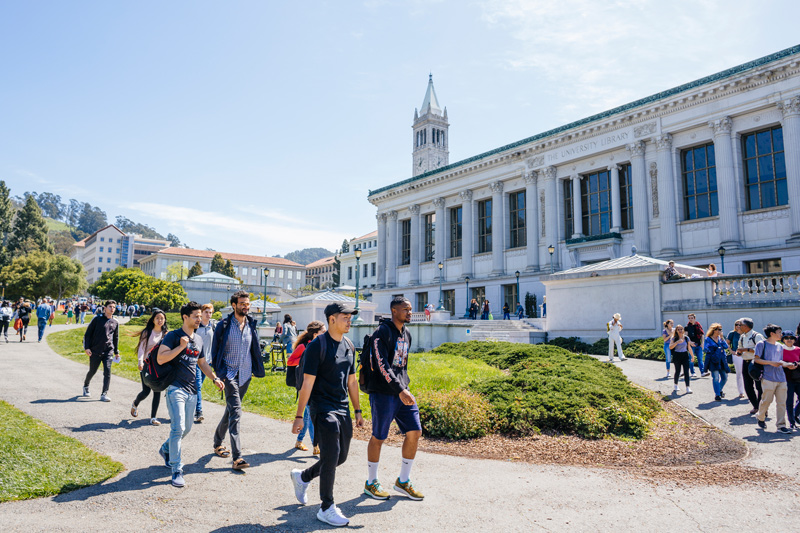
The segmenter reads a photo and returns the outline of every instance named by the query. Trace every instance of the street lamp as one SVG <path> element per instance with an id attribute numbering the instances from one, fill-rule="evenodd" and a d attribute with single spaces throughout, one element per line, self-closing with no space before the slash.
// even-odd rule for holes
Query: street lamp
<path id="1" fill-rule="evenodd" d="M 547 247 L 550 256 L 550 260 L 551 272 L 552 275 L 554 273 L 553 260 L 553 256 L 555 249 L 553 245 L 552 244 Z"/>
<path id="2" fill-rule="evenodd" d="M 471 302 L 470 303 L 469 283 L 470 279 L 469 276 L 465 276 L 466 290 L 466 309 L 465 314 L 463 318 L 471 318 L 470 312 Z"/>
<path id="3" fill-rule="evenodd" d="M 723 274 L 725 273 L 724 266 L 724 256 L 726 251 L 724 247 L 721 245 L 717 250 L 721 260 L 721 270 Z"/>
<path id="4" fill-rule="evenodd" d="M 264 284 L 263 307 L 262 309 L 263 313 L 261 324 L 263 326 L 268 326 L 266 307 L 267 287 L 268 277 L 270 273 L 270 269 L 268 267 L 264 267 L 263 269 L 265 286 Z"/>
<path id="5" fill-rule="evenodd" d="M 520 271 L 517 270 L 515 273 L 516 281 L 516 301 L 521 303 L 520 297 L 519 280 L 520 275 Z M 516 310 L 516 306 L 514 309 Z"/>
<path id="6" fill-rule="evenodd" d="M 358 324 L 363 323 L 363 320 L 358 312 L 359 310 L 359 294 L 360 274 L 360 270 L 359 261 L 363 251 L 359 248 L 354 249 L 354 254 L 356 261 L 356 287 L 355 296 L 356 302 L 355 304 L 356 316 L 352 323 Z"/>
<path id="7" fill-rule="evenodd" d="M 444 266 L 442 262 L 438 262 L 438 268 L 440 273 L 439 278 L 439 300 L 438 304 L 437 311 L 443 311 L 447 310 L 444 307 L 443 302 L 442 279 L 443 277 L 442 272 Z"/>

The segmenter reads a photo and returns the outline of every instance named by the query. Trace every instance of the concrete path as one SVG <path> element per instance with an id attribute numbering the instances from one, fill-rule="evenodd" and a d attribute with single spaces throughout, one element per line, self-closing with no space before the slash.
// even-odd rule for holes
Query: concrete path
<path id="1" fill-rule="evenodd" d="M 145 417 L 150 403 L 140 406 L 140 418 L 132 419 L 129 412 L 131 401 L 140 388 L 138 383 L 112 377 L 111 403 L 98 402 L 101 375 L 94 378 L 91 399 L 79 398 L 86 366 L 59 357 L 42 342 L 0 344 L 1 397 L 50 426 L 123 463 L 127 470 L 104 483 L 55 497 L 0 504 L 0 527 L 4 531 L 204 531 L 227 532 L 264 531 L 310 531 L 331 529 L 314 519 L 318 506 L 317 482 L 310 487 L 310 505 L 298 506 L 293 494 L 288 471 L 312 463 L 310 453 L 295 453 L 288 423 L 246 413 L 242 421 L 245 452 L 253 467 L 245 474 L 233 473 L 229 461 L 211 454 L 213 423 L 221 416 L 222 407 L 211 403 L 205 407 L 207 422 L 195 426 L 184 442 L 187 488 L 174 489 L 156 451 L 169 432 L 169 425 L 149 426 Z M 339 468 L 335 491 L 337 503 L 351 520 L 351 527 L 372 531 L 681 531 L 733 531 L 767 527 L 772 531 L 795 531 L 797 493 L 762 487 L 687 486 L 644 481 L 613 470 L 521 464 L 419 453 L 412 476 L 416 485 L 427 494 L 424 502 L 413 502 L 398 496 L 382 503 L 361 495 L 366 472 L 366 443 L 354 440 L 348 461 Z M 767 459 L 785 446 L 785 439 L 769 438 L 748 443 L 755 451 L 750 462 L 778 471 L 781 465 Z M 388 486 L 397 474 L 400 458 L 399 448 L 385 449 L 380 476 Z M 625 370 L 645 375 L 658 364 L 644 361 L 629 361 Z"/>

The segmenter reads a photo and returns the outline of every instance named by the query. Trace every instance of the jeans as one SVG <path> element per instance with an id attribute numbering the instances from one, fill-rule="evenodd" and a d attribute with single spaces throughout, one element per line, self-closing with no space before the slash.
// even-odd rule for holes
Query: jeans
<path id="1" fill-rule="evenodd" d="M 221 445 L 226 433 L 230 434 L 232 456 L 233 462 L 241 456 L 240 428 L 239 425 L 242 413 L 241 402 L 250 384 L 250 380 L 241 385 L 238 384 L 238 375 L 231 380 L 226 378 L 224 381 L 225 386 L 226 406 L 225 412 L 216 429 L 214 436 L 214 449 Z"/>
<path id="2" fill-rule="evenodd" d="M 800 382 L 787 382 L 787 393 L 786 406 L 788 421 L 792 427 L 796 426 L 796 416 L 799 414 L 796 400 L 800 400 Z"/>
<path id="3" fill-rule="evenodd" d="M 481 320 L 488 320 L 489 312 L 487 312 L 483 311 L 481 316 Z"/>
<path id="4" fill-rule="evenodd" d="M 754 409 L 758 409 L 759 407 L 762 396 L 762 385 L 761 381 L 754 381 L 748 372 L 748 368 L 751 361 L 744 360 L 742 373 L 746 394 L 750 402 Z"/>
<path id="5" fill-rule="evenodd" d="M 723 371 L 711 370 L 712 379 L 712 383 L 715 395 L 716 396 L 721 396 L 722 391 L 727 381 L 728 377 L 728 373 Z"/>
<path id="6" fill-rule="evenodd" d="M 204 381 L 205 375 L 198 365 L 196 368 L 196 379 L 195 383 L 197 391 L 197 399 L 195 415 L 202 415 L 203 411 L 202 404 L 202 385 Z"/>
<path id="7" fill-rule="evenodd" d="M 103 365 L 103 384 L 102 393 L 107 393 L 110 385 L 111 369 L 113 358 L 113 354 L 111 353 L 97 355 L 93 353 L 90 357 L 89 364 L 89 370 L 87 373 L 84 383 L 84 387 L 88 387 L 91 381 L 101 364 Z"/>
<path id="8" fill-rule="evenodd" d="M 316 430 L 316 435 L 320 449 L 320 459 L 310 467 L 302 472 L 301 479 L 307 483 L 316 477 L 320 477 L 320 487 L 321 509 L 324 511 L 334 504 L 333 491 L 336 468 L 346 461 L 353 432 L 352 421 L 349 415 L 340 415 L 332 413 L 318 413 L 312 416 L 312 422 Z"/>
<path id="9" fill-rule="evenodd" d="M 508 312 L 504 312 L 504 315 L 503 320 L 510 320 L 510 313 Z"/>
<path id="10" fill-rule="evenodd" d="M 142 390 L 136 397 L 133 403 L 136 407 L 150 394 L 151 390 L 144 382 L 140 375 L 140 377 L 142 384 Z M 161 392 L 153 392 L 153 396 L 151 406 L 151 418 L 156 418 L 158 408 L 160 404 Z"/>
<path id="11" fill-rule="evenodd" d="M 0 334 L 4 335 L 7 341 L 8 335 L 8 329 L 10 324 L 10 320 L 4 320 L 0 321 Z"/>
<path id="12" fill-rule="evenodd" d="M 85 322 L 85 320 L 86 312 L 80 312 L 80 324 L 84 324 Z"/>
<path id="13" fill-rule="evenodd" d="M 170 417 L 170 431 L 168 439 L 161 446 L 162 451 L 169 454 L 169 464 L 173 473 L 182 472 L 184 465 L 181 460 L 181 450 L 182 440 L 190 431 L 192 427 L 192 415 L 194 411 L 197 396 L 171 384 L 166 391 L 167 406 Z"/>
<path id="14" fill-rule="evenodd" d="M 315 433 L 313 424 L 311 423 L 310 410 L 308 404 L 304 410 L 303 421 L 303 428 L 300 432 L 297 437 L 297 442 L 302 442 L 307 432 L 308 432 L 311 439 L 312 445 L 314 445 L 314 441 Z"/>
<path id="15" fill-rule="evenodd" d="M 776 424 L 778 428 L 785 427 L 786 425 L 787 386 L 787 382 L 778 382 L 762 379 L 761 384 L 763 393 L 756 419 L 763 422 L 765 420 L 768 409 L 774 397 L 776 403 Z"/>
<path id="16" fill-rule="evenodd" d="M 39 319 L 37 323 L 38 331 L 38 341 L 40 341 L 43 339 L 45 328 L 47 324 L 46 320 Z"/>
<path id="17" fill-rule="evenodd" d="M 669 347 L 670 342 L 668 339 L 664 344 L 664 349 L 666 364 L 666 368 L 669 374 L 672 357 L 671 351 Z"/>

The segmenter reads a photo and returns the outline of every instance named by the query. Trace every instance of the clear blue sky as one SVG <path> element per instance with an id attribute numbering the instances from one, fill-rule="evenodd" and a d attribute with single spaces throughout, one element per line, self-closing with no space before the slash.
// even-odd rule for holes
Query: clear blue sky
<path id="1" fill-rule="evenodd" d="M 410 177 L 413 111 L 421 105 L 429 72 L 433 73 L 440 104 L 447 106 L 451 124 L 451 162 L 800 43 L 800 2 L 704 1 L 398 1 L 169 1 L 0 1 L 0 174 L 16 196 L 28 191 L 48 191 L 101 206 L 112 221 L 117 214 L 152 225 L 163 234 L 173 232 L 194 248 L 272 255 L 312 246 L 336 249 L 343 240 L 375 230 L 375 209 L 366 201 L 367 191 Z"/>

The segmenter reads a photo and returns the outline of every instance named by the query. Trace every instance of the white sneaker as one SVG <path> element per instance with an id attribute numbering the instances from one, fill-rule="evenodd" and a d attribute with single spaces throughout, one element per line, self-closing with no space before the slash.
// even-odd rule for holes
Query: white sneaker
<path id="1" fill-rule="evenodd" d="M 331 505 L 325 512 L 320 508 L 317 514 L 317 519 L 332 526 L 339 527 L 347 526 L 349 523 L 349 519 L 347 519 L 335 505 Z"/>
<path id="2" fill-rule="evenodd" d="M 688 394 L 692 394 L 693 392 L 691 388 L 689 387 L 687 387 L 686 392 Z"/>
<path id="3" fill-rule="evenodd" d="M 111 400 L 109 396 L 105 393 L 102 393 L 100 397 L 100 401 L 106 402 L 110 402 Z"/>
<path id="4" fill-rule="evenodd" d="M 674 385 L 674 387 L 673 392 L 676 393 L 680 391 L 678 390 L 680 390 L 678 385 Z"/>
<path id="5" fill-rule="evenodd" d="M 671 376 L 670 372 L 669 372 L 666 374 L 666 378 L 669 379 Z"/>
<path id="6" fill-rule="evenodd" d="M 620 357 L 620 361 L 623 362 L 621 361 L 625 361 L 628 359 L 625 357 Z"/>
<path id="7" fill-rule="evenodd" d="M 614 362 L 613 358 L 611 358 L 606 361 L 609 363 L 614 363 Z"/>
<path id="8" fill-rule="evenodd" d="M 307 496 L 307 490 L 309 483 L 303 482 L 301 476 L 302 471 L 298 469 L 293 469 L 290 474 L 292 481 L 296 497 L 299 503 L 303 505 L 307 504 L 308 499 Z M 324 519 L 320 518 L 324 522 L 336 525 Z M 327 510 L 329 511 L 335 506 L 333 506 Z"/>
<path id="9" fill-rule="evenodd" d="M 83 391 L 82 396 L 85 397 L 90 397 L 91 395 L 89 389 L 89 387 L 83 387 Z"/>

